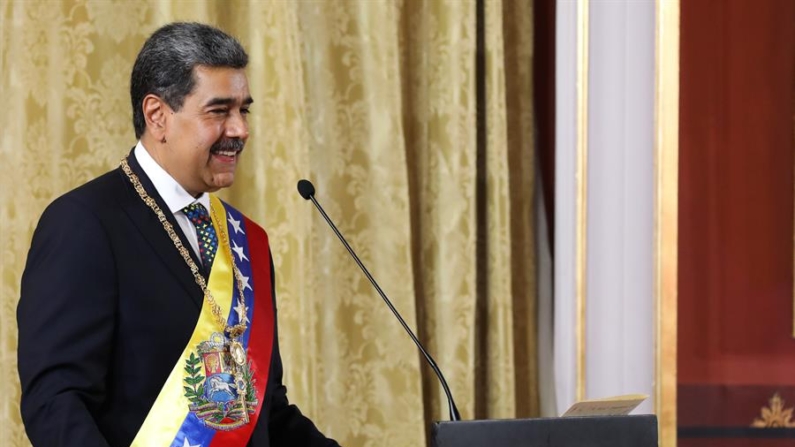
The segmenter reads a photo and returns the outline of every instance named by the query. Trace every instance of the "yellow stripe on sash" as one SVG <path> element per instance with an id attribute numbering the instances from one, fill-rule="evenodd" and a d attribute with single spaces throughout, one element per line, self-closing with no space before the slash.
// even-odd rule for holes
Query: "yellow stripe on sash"
<path id="1" fill-rule="evenodd" d="M 188 414 L 189 401 L 184 395 L 185 361 L 195 352 L 198 344 L 211 338 L 212 333 L 217 332 L 223 333 L 223 328 L 218 326 L 218 321 L 205 301 L 202 307 L 199 318 L 191 338 L 171 372 L 130 447 L 167 446 L 171 444 Z M 233 295 L 233 278 L 231 252 L 227 238 L 218 237 L 219 247 L 210 273 L 208 287 L 220 309 L 225 321 L 230 312 Z M 214 218 L 212 222 L 217 235 L 221 236 L 221 231 L 226 232 L 226 212 L 220 200 L 210 194 L 211 216 L 218 218 L 218 223 Z"/>

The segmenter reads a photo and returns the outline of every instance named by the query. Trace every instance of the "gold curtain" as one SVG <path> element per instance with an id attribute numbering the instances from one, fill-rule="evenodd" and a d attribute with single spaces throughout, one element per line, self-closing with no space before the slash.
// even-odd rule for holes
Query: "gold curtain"
<path id="1" fill-rule="evenodd" d="M 534 225 L 532 215 L 534 165 L 532 93 L 532 12 L 529 0 L 484 0 L 484 77 L 478 77 L 476 0 L 314 1 L 31 1 L 0 2 L 0 143 L 0 358 L 1 440 L 10 447 L 29 445 L 19 418 L 15 310 L 28 246 L 39 215 L 54 197 L 114 167 L 134 144 L 128 90 L 131 65 L 147 34 L 175 19 L 212 23 L 238 36 L 250 53 L 249 80 L 255 103 L 250 121 L 252 134 L 235 187 L 221 195 L 268 229 L 276 263 L 280 337 L 290 398 L 326 432 L 347 446 L 415 446 L 424 444 L 428 422 L 447 418 L 446 401 L 438 383 L 402 330 L 316 212 L 295 191 L 296 180 L 309 177 L 318 187 L 317 196 L 445 372 L 463 417 L 507 418 L 537 415 Z M 484 79 L 485 99 L 478 104 L 478 79 Z M 485 124 L 485 138 L 479 139 L 478 123 Z"/>

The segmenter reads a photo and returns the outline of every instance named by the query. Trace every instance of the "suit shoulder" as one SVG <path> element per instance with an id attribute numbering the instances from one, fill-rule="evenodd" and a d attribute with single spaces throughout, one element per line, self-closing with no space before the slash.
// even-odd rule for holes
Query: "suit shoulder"
<path id="1" fill-rule="evenodd" d="M 67 206 L 70 204 L 79 204 L 82 208 L 93 211 L 98 214 L 107 209 L 110 204 L 117 202 L 118 195 L 124 191 L 125 187 L 124 180 L 120 173 L 119 169 L 114 169 L 79 186 L 65 193 L 53 201 L 48 208 L 52 207 Z"/>
<path id="2" fill-rule="evenodd" d="M 118 201 L 113 197 L 119 197 L 113 190 L 119 190 L 124 187 L 118 174 L 111 171 L 84 184 L 60 196 L 54 200 L 45 208 L 38 221 L 32 238 L 31 253 L 37 247 L 42 247 L 66 241 L 98 241 L 97 235 L 102 233 L 113 226 L 112 216 L 118 215 Z"/>

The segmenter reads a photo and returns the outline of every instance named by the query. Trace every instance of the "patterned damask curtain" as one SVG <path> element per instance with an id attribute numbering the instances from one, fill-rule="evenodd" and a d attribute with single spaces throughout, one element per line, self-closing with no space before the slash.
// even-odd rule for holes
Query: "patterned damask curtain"
<path id="1" fill-rule="evenodd" d="M 445 399 L 436 381 L 405 334 L 315 211 L 295 191 L 296 180 L 309 177 L 318 188 L 317 196 L 446 373 L 463 417 L 505 418 L 537 415 L 534 224 L 532 214 L 534 158 L 531 78 L 532 12 L 527 0 L 484 1 L 485 100 L 478 104 L 476 0 L 312 1 L 27 1 L 0 2 L 0 168 L 0 403 L 0 438 L 5 446 L 29 445 L 19 416 L 15 313 L 20 279 L 33 229 L 44 207 L 56 196 L 118 165 L 119 160 L 135 144 L 128 93 L 130 67 L 147 34 L 169 21 L 188 20 L 212 23 L 238 36 L 250 53 L 249 80 L 254 103 L 249 144 L 236 185 L 222 195 L 268 229 L 276 262 L 280 332 L 289 396 L 327 432 L 347 446 L 422 446 L 429 421 L 447 418 Z M 485 138 L 478 144 L 478 106 L 484 112 Z"/>

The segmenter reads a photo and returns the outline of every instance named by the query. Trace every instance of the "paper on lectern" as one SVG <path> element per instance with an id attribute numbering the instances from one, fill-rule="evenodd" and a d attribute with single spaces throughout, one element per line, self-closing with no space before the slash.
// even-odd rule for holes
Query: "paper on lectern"
<path id="1" fill-rule="evenodd" d="M 642 394 L 631 394 L 597 399 L 593 399 L 581 401 L 573 404 L 561 417 L 584 416 L 612 416 L 627 415 L 648 397 L 648 395 Z"/>

